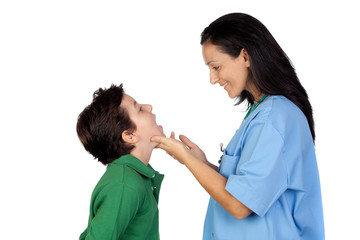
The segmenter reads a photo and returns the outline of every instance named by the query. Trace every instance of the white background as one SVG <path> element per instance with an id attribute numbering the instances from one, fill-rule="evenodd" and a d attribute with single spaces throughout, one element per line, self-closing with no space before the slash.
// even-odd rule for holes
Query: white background
<path id="1" fill-rule="evenodd" d="M 158 123 L 163 125 L 167 135 L 172 130 L 187 135 L 205 151 L 209 160 L 216 163 L 220 155 L 218 144 L 222 142 L 226 145 L 244 117 L 244 105 L 234 107 L 223 88 L 209 84 L 209 73 L 201 56 L 200 34 L 204 27 L 220 16 L 232 12 L 245 12 L 257 18 L 265 24 L 292 61 L 313 105 L 317 136 L 316 149 L 321 180 L 326 233 L 327 239 L 354 239 L 358 234 L 360 208 L 359 185 L 359 113 L 357 88 L 359 79 L 359 16 L 356 1 L 224 1 L 83 1 L 73 0 L 51 1 L 4 1 L 0 1 L 0 79 L 1 83 L 0 104 L 0 165 L 0 239 L 77 239 L 87 224 L 91 191 L 106 168 L 84 151 L 77 138 L 75 127 L 78 114 L 91 102 L 93 92 L 98 88 L 123 83 L 127 93 L 133 96 L 138 102 L 152 104 Z M 187 170 L 160 150 L 154 150 L 151 165 L 166 175 L 160 197 L 160 231 L 162 240 L 201 239 L 203 223 L 209 197 Z"/>

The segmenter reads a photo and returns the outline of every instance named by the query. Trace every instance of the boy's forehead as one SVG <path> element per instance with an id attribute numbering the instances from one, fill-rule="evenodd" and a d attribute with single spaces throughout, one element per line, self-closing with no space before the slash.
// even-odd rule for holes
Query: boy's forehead
<path id="1" fill-rule="evenodd" d="M 121 102 L 120 107 L 123 107 L 129 109 L 127 108 L 133 107 L 137 104 L 136 103 L 135 99 L 134 99 L 129 95 L 128 94 L 124 94 Z"/>

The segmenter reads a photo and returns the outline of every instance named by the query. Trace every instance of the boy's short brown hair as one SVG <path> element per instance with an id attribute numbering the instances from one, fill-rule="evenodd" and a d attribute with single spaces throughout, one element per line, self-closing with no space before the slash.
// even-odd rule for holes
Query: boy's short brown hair
<path id="1" fill-rule="evenodd" d="M 131 153 L 129 152 L 135 147 L 126 143 L 122 140 L 122 132 L 126 130 L 131 131 L 135 130 L 136 126 L 131 120 L 126 110 L 121 108 L 120 105 L 124 94 L 123 85 L 116 86 L 112 84 L 109 89 L 104 89 L 100 88 L 94 92 L 92 103 L 83 110 L 78 117 L 76 129 L 79 138 L 85 149 L 102 163 L 105 165 L 122 156 Z"/>

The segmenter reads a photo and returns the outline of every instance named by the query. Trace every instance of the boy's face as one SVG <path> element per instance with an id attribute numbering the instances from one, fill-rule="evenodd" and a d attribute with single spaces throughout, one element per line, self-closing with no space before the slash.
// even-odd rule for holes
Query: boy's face
<path id="1" fill-rule="evenodd" d="M 135 132 L 140 141 L 146 142 L 150 142 L 150 138 L 155 135 L 165 136 L 163 132 L 162 126 L 156 124 L 156 116 L 152 112 L 152 106 L 148 104 L 139 104 L 130 96 L 124 93 L 120 107 L 126 109 L 132 122 L 136 125 L 136 130 Z"/>

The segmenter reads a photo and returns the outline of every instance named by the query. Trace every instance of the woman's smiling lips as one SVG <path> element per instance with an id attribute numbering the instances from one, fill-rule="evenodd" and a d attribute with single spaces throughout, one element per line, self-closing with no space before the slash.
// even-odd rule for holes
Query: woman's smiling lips
<path id="1" fill-rule="evenodd" d="M 225 84 L 220 84 L 220 86 L 224 88 L 225 90 L 225 88 L 228 84 L 228 82 L 223 83 Z"/>

